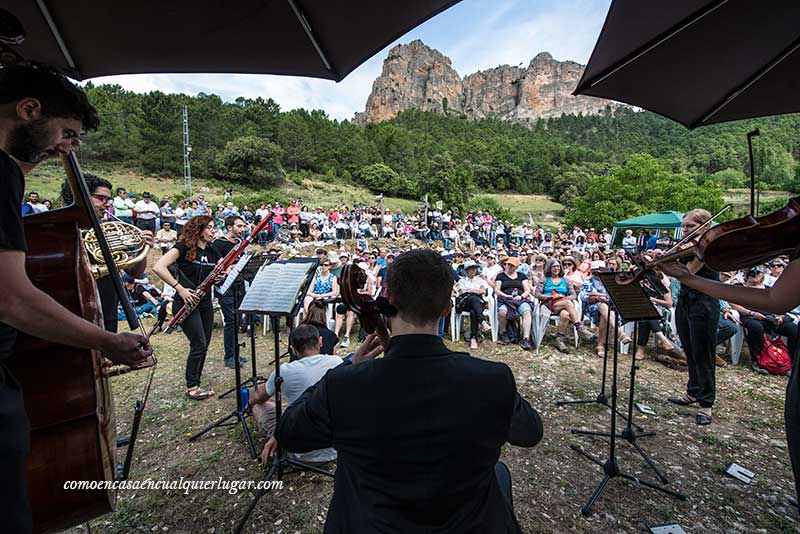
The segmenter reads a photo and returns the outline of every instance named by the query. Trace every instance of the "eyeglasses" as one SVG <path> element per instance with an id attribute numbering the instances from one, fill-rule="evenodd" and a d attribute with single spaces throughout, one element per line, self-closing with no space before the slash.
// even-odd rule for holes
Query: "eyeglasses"
<path id="1" fill-rule="evenodd" d="M 332 264 L 328 263 L 322 263 L 321 266 L 329 266 Z"/>
<path id="2" fill-rule="evenodd" d="M 93 197 L 104 203 L 106 203 L 112 200 L 112 197 L 105 195 L 96 194 L 92 194 Z"/>

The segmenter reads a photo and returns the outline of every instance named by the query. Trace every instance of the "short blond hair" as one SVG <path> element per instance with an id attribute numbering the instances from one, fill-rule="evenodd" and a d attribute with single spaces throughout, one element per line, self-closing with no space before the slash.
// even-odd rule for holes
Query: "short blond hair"
<path id="1" fill-rule="evenodd" d="M 702 224 L 708 222 L 711 218 L 711 213 L 707 210 L 698 208 L 689 211 L 683 216 L 683 220 L 687 220 L 693 222 L 697 224 Z"/>

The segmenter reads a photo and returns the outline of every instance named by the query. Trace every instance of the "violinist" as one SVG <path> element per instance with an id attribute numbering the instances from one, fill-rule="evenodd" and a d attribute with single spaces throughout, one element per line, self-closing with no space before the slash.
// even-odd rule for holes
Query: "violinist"
<path id="1" fill-rule="evenodd" d="M 333 446 L 339 454 L 333 495 L 324 531 L 359 533 L 391 530 L 401 532 L 521 532 L 511 504 L 510 473 L 498 458 L 505 442 L 529 448 L 540 442 L 543 432 L 540 416 L 518 393 L 511 370 L 503 363 L 486 361 L 450 351 L 437 335 L 439 319 L 449 313 L 454 270 L 438 253 L 428 249 L 416 249 L 399 255 L 388 267 L 386 292 L 388 320 L 392 336 L 385 348 L 372 333 L 350 361 L 332 369 L 291 404 L 278 422 L 275 437 L 281 446 L 298 453 Z M 385 357 L 376 358 L 385 349 Z"/>
<path id="2" fill-rule="evenodd" d="M 724 284 L 699 276 L 680 263 L 669 263 L 660 267 L 663 273 L 678 279 L 683 287 L 689 287 L 715 298 L 723 299 L 748 309 L 778 315 L 784 314 L 800 305 L 800 260 L 795 253 L 793 259 L 772 287 L 761 288 Z M 789 347 L 792 359 L 792 372 L 787 387 L 785 406 L 785 425 L 789 454 L 793 470 L 797 495 L 800 499 L 800 379 L 798 369 L 798 354 L 800 353 L 797 333 Z M 733 254 L 737 254 L 736 250 L 729 250 Z"/>
<path id="3" fill-rule="evenodd" d="M 133 366 L 145 360 L 152 352 L 145 337 L 133 333 L 113 334 L 71 313 L 48 295 L 33 286 L 26 273 L 26 243 L 20 210 L 24 188 L 24 177 L 46 159 L 68 153 L 80 146 L 80 137 L 82 129 L 95 129 L 99 122 L 96 110 L 89 102 L 85 94 L 62 76 L 39 67 L 19 66 L 0 67 L 0 177 L 4 192 L 0 197 L 0 267 L 4 275 L 5 288 L 0 293 L 0 481 L 0 517 L 4 518 L 3 531 L 11 533 L 31 531 L 31 514 L 26 492 L 26 460 L 29 450 L 29 424 L 24 408 L 21 386 L 5 366 L 4 361 L 12 354 L 17 330 L 57 343 L 100 350 L 115 362 Z"/>
<path id="4" fill-rule="evenodd" d="M 683 396 L 674 396 L 669 398 L 670 402 L 683 406 L 698 404 L 699 409 L 694 419 L 698 425 L 707 425 L 712 423 L 712 408 L 715 400 L 716 336 L 720 314 L 719 300 L 690 285 L 682 285 L 676 307 L 676 325 L 680 341 L 686 356 L 689 377 L 686 392 Z M 686 236 L 711 219 L 711 213 L 702 209 L 693 209 L 683 216 L 683 232 Z M 719 282 L 718 273 L 712 271 L 693 256 L 686 264 L 686 269 L 696 277 Z"/>

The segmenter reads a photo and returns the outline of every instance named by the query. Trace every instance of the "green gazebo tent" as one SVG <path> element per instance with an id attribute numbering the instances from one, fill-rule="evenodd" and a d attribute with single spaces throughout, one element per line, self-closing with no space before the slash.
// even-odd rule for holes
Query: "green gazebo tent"
<path id="1" fill-rule="evenodd" d="M 627 229 L 638 230 L 663 229 L 672 230 L 672 238 L 678 239 L 681 233 L 683 213 L 674 211 L 663 211 L 639 216 L 616 222 L 612 229 L 612 243 L 616 242 L 618 231 L 623 231 Z"/>

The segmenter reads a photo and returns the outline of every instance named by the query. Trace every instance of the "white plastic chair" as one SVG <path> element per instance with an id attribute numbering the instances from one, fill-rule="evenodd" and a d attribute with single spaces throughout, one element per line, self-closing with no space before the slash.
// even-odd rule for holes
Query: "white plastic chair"
<path id="1" fill-rule="evenodd" d="M 489 287 L 485 296 L 488 301 L 488 320 L 490 327 L 491 336 L 493 342 L 497 342 L 498 337 L 497 316 L 497 307 L 493 289 Z M 451 339 L 453 342 L 460 340 L 461 329 L 464 317 L 468 318 L 471 315 L 466 311 L 458 313 L 455 308 L 455 296 L 452 301 L 450 321 Z"/>
<path id="2" fill-rule="evenodd" d="M 552 321 L 557 328 L 559 320 L 559 315 L 552 315 L 548 307 L 536 298 L 533 311 L 531 333 L 532 341 L 538 353 L 540 347 L 548 324 Z M 576 307 L 579 316 L 582 316 L 582 303 L 580 299 L 576 297 L 573 302 Z M 578 348 L 580 343 L 577 333 L 577 329 L 573 324 L 573 331 L 575 342 L 575 347 Z"/>

